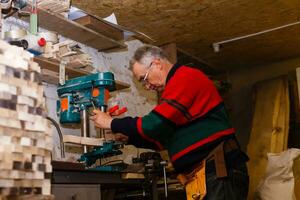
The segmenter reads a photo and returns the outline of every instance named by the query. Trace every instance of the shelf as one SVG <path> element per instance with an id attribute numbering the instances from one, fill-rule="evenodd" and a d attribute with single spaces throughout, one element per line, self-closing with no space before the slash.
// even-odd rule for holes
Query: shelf
<path id="1" fill-rule="evenodd" d="M 124 39 L 123 31 L 109 24 L 102 21 L 97 18 L 90 15 L 85 15 L 87 16 L 84 16 L 74 20 L 74 22 L 76 22 L 84 26 L 101 34 L 108 37 L 113 39 L 117 41 L 120 41 Z"/>
<path id="2" fill-rule="evenodd" d="M 45 69 L 50 71 L 51 72 L 52 72 L 50 76 L 50 74 L 46 74 L 42 72 L 43 80 L 44 81 L 48 83 L 54 84 L 58 84 L 59 63 L 57 60 L 44 58 L 42 57 L 34 57 L 34 61 L 38 63 L 43 71 L 43 69 Z M 72 68 L 67 66 L 65 69 L 66 74 L 69 79 L 81 76 L 84 76 L 89 74 L 89 72 L 84 71 L 76 69 L 72 69 Z M 116 83 L 116 88 L 117 90 L 121 90 L 125 89 L 130 88 L 130 85 L 126 83 L 124 83 L 120 81 L 115 81 Z"/>
<path id="3" fill-rule="evenodd" d="M 74 21 L 69 20 L 58 14 L 54 14 L 42 9 L 38 9 L 38 22 L 39 26 L 48 30 L 56 32 L 61 35 L 65 37 L 73 40 L 87 45 L 96 49 L 100 51 L 105 51 L 115 49 L 122 49 L 128 47 L 124 43 L 113 39 L 106 34 L 106 35 L 100 33 Z M 29 22 L 29 17 L 20 19 Z M 87 26 L 91 26 L 91 24 L 87 22 Z M 107 24 L 104 25 L 108 28 L 110 26 Z M 25 11 L 28 11 L 28 8 L 25 8 Z M 95 24 L 94 22 L 93 20 L 93 24 Z"/>

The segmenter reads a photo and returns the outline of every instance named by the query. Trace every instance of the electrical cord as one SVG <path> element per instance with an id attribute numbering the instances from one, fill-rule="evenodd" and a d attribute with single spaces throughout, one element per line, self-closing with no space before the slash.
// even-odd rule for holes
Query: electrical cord
<path id="1" fill-rule="evenodd" d="M 52 121 L 52 123 L 56 129 L 59 136 L 60 141 L 61 155 L 62 158 L 65 158 L 65 150 L 63 140 L 63 135 L 58 123 L 52 118 L 48 116 L 45 118 L 48 119 L 51 123 Z"/>

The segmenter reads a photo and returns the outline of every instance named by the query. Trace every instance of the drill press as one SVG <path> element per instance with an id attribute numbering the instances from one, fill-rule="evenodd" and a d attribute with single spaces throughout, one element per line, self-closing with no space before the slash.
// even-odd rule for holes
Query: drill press
<path id="1" fill-rule="evenodd" d="M 102 73 L 97 73 L 68 80 L 63 84 L 58 87 L 57 91 L 59 98 L 57 102 L 57 112 L 60 120 L 60 124 L 81 124 L 81 137 L 90 137 L 89 130 L 89 115 L 90 109 L 99 109 L 105 113 L 107 109 L 107 102 L 109 98 L 109 92 L 116 91 L 116 84 L 114 79 L 114 75 L 110 72 L 106 72 Z M 118 150 L 123 146 L 113 141 L 105 141 L 102 146 L 94 147 L 89 153 L 87 146 L 84 146 L 84 153 L 78 161 L 83 162 L 86 164 L 86 167 L 90 167 L 99 159 L 109 156 L 121 154 L 122 152 Z M 100 130 L 100 137 L 104 137 L 104 130 Z M 105 168 L 96 167 L 100 170 Z"/>

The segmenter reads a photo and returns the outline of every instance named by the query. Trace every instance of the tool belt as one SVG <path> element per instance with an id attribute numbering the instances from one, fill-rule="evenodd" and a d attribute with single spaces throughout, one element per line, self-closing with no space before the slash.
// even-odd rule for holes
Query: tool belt
<path id="1" fill-rule="evenodd" d="M 222 178 L 227 177 L 227 173 L 225 157 L 224 155 L 232 150 L 239 149 L 238 143 L 234 139 L 230 139 L 220 143 L 216 148 L 211 151 L 207 157 L 200 162 L 191 172 L 180 174 L 177 177 L 180 183 L 185 186 L 187 198 L 187 200 L 203 200 L 206 195 L 206 180 L 205 169 L 206 163 L 214 161 L 215 162 L 216 174 L 217 178 Z"/>

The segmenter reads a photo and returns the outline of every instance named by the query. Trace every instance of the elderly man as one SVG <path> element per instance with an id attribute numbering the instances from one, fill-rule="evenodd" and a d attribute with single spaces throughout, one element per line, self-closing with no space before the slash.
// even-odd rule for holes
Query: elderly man
<path id="1" fill-rule="evenodd" d="M 130 64 L 134 75 L 147 89 L 151 90 L 162 91 L 160 102 L 150 113 L 142 117 L 127 117 L 114 119 L 108 114 L 95 109 L 95 115 L 90 118 L 94 121 L 96 127 L 110 129 L 115 133 L 118 133 L 118 140 L 126 140 L 137 147 L 157 149 L 167 149 L 172 163 L 179 175 L 178 177 L 181 183 L 185 185 L 187 195 L 187 199 L 228 200 L 242 200 L 247 198 L 249 177 L 248 177 L 246 163 L 249 159 L 240 149 L 237 141 L 235 137 L 235 131 L 229 122 L 228 116 L 225 109 L 223 101 L 213 83 L 208 77 L 197 68 L 176 64 L 172 64 L 161 49 L 157 47 L 148 45 L 138 48 L 130 62 Z"/>

